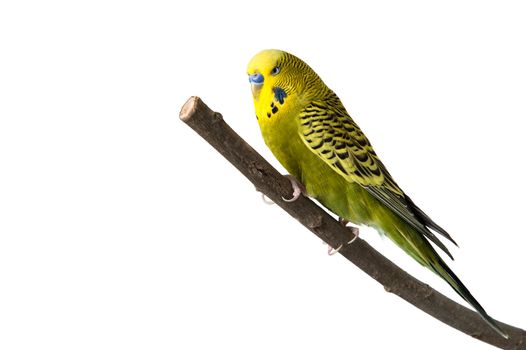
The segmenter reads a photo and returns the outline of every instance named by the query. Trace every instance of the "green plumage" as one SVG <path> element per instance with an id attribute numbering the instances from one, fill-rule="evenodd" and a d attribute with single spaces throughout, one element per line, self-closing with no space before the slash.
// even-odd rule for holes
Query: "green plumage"
<path id="1" fill-rule="evenodd" d="M 436 224 L 406 196 L 392 178 L 374 151 L 369 141 L 347 112 L 336 94 L 330 90 L 310 67 L 298 58 L 286 52 L 275 50 L 266 50 L 255 56 L 248 66 L 248 74 L 264 81 L 253 85 L 254 105 L 264 140 L 279 161 L 306 189 L 307 193 L 340 217 L 353 223 L 372 227 L 388 237 L 414 259 L 440 276 L 463 298 L 478 311 L 491 327 L 502 335 L 507 336 L 485 311 L 432 247 L 430 240 L 451 257 L 449 251 L 433 232 L 440 234 L 455 243 L 446 231 Z"/>

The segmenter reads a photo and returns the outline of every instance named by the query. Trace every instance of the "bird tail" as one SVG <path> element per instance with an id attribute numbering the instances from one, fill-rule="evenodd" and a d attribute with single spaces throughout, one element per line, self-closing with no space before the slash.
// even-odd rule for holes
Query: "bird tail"
<path id="1" fill-rule="evenodd" d="M 502 330 L 494 319 L 488 315 L 483 308 L 466 287 L 447 265 L 436 251 L 428 240 L 418 232 L 401 220 L 393 214 L 392 215 L 383 217 L 381 231 L 383 232 L 400 247 L 417 261 L 434 272 L 445 281 L 468 303 L 476 310 L 489 326 L 502 336 L 507 339 L 508 335 Z"/>
<path id="2" fill-rule="evenodd" d="M 504 338 L 508 339 L 508 334 L 503 331 L 492 317 L 488 315 L 478 301 L 477 301 L 466 287 L 435 251 L 436 258 L 428 263 L 429 268 L 432 270 L 448 283 L 462 298 L 474 308 L 487 323 L 487 324 Z"/>

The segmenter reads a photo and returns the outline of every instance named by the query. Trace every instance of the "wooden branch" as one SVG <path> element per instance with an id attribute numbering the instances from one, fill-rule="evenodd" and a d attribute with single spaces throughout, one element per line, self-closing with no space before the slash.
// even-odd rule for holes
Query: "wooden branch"
<path id="1" fill-rule="evenodd" d="M 292 198 L 292 189 L 289 181 L 278 172 L 235 132 L 227 125 L 220 114 L 211 110 L 197 97 L 191 97 L 181 109 L 180 118 L 208 142 L 256 186 L 257 190 L 263 193 L 325 242 L 333 247 L 343 246 L 339 253 L 385 287 L 386 291 L 395 294 L 425 312 L 448 325 L 477 339 L 503 349 L 526 349 L 526 332 L 521 329 L 499 322 L 503 330 L 509 334 L 509 339 L 504 339 L 487 325 L 477 313 L 449 299 L 426 284 L 421 282 L 404 271 L 383 256 L 363 240 L 359 238 L 350 245 L 344 245 L 349 239 L 349 231 L 341 226 L 335 219 L 309 199 L 301 195 L 297 201 L 290 203 L 283 201 L 281 197 Z"/>

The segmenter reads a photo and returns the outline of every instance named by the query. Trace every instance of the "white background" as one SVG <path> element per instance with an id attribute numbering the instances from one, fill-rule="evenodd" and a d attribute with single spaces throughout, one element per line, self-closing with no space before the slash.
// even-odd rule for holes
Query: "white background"
<path id="1" fill-rule="evenodd" d="M 192 95 L 200 95 L 211 108 L 221 112 L 233 128 L 282 171 L 260 138 L 244 68 L 253 54 L 267 47 L 290 51 L 307 61 L 339 96 L 367 135 L 399 184 L 426 211 L 450 232 L 462 248 L 451 248 L 456 260 L 451 266 L 493 317 L 526 328 L 524 269 L 526 234 L 524 225 L 526 81 L 526 12 L 519 2 L 363 2 L 344 5 L 329 1 L 289 4 L 282 1 L 247 3 L 184 1 L 132 1 L 46 2 L 2 1 L 0 13 L 0 349 L 340 349 L 384 347 L 414 349 L 492 349 L 440 323 L 385 291 L 341 256 L 328 257 L 323 243 L 275 206 L 264 205 L 250 183 L 177 118 L 181 105 Z M 452 290 L 373 231 L 364 229 L 361 236 L 405 269 L 458 301 Z"/>

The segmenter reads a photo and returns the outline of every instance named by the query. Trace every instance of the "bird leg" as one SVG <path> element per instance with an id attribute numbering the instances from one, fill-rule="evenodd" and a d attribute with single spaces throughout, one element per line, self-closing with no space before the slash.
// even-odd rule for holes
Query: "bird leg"
<path id="1" fill-rule="evenodd" d="M 305 188 L 294 176 L 290 175 L 284 175 L 290 182 L 292 186 L 293 190 L 292 198 L 288 199 L 287 199 L 283 197 L 281 198 L 286 202 L 293 202 L 297 200 L 300 196 L 302 194 L 306 195 L 306 190 Z"/>
<path id="2" fill-rule="evenodd" d="M 339 217 L 338 220 L 340 224 L 344 227 L 346 227 L 349 222 L 349 221 L 341 217 Z"/>
<path id="3" fill-rule="evenodd" d="M 349 221 L 343 218 L 339 217 L 339 221 L 342 226 L 348 228 L 354 236 L 347 244 L 348 245 L 352 243 L 358 238 L 359 234 L 359 229 L 358 227 L 348 226 L 346 225 L 350 222 Z M 328 255 L 332 256 L 333 255 L 337 253 L 343 246 L 344 245 L 340 245 L 339 247 L 335 249 L 329 246 L 328 249 Z"/>

